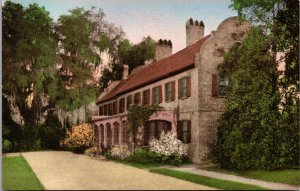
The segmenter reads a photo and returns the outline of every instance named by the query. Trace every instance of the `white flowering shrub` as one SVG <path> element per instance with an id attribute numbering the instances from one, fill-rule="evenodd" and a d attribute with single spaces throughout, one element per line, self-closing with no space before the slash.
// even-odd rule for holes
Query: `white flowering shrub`
<path id="1" fill-rule="evenodd" d="M 152 139 L 149 143 L 150 147 L 150 151 L 156 153 L 157 157 L 160 162 L 168 163 L 174 165 L 179 165 L 183 162 L 183 158 L 187 155 L 187 146 L 177 139 L 176 134 L 175 134 L 171 132 L 164 133 L 164 131 L 163 130 L 161 134 L 159 140 L 155 139 Z"/>
<path id="2" fill-rule="evenodd" d="M 173 155 L 186 156 L 187 154 L 187 147 L 181 141 L 177 139 L 176 134 L 175 134 L 171 132 L 164 133 L 164 131 L 163 130 L 161 134 L 159 140 L 155 139 L 152 139 L 149 144 L 150 144 L 150 150 L 155 153 L 160 155 L 169 156 Z"/>
<path id="3" fill-rule="evenodd" d="M 131 153 L 127 147 L 123 146 L 116 146 L 112 148 L 110 152 L 112 157 L 114 158 L 118 158 L 123 160 L 127 158 Z"/>

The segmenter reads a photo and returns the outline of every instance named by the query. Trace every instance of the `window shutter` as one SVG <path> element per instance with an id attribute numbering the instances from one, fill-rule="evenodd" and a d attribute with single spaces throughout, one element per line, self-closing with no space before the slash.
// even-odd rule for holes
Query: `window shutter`
<path id="1" fill-rule="evenodd" d="M 162 86 L 159 86 L 159 103 L 162 103 Z"/>
<path id="2" fill-rule="evenodd" d="M 182 121 L 178 121 L 177 130 L 177 139 L 181 140 L 182 142 Z"/>
<path id="3" fill-rule="evenodd" d="M 217 87 L 218 86 L 217 79 L 217 74 L 212 74 L 212 96 L 218 96 Z"/>
<path id="4" fill-rule="evenodd" d="M 151 95 L 151 100 L 150 101 L 152 106 L 154 103 L 154 95 L 155 97 L 154 90 L 156 88 L 152 88 Z"/>
<path id="5" fill-rule="evenodd" d="M 178 80 L 178 91 L 177 89 L 178 93 L 178 99 L 180 99 L 181 98 L 180 89 L 181 86 L 180 85 L 181 80 Z"/>
<path id="6" fill-rule="evenodd" d="M 187 126 L 188 131 L 187 134 L 187 143 L 191 143 L 191 121 L 190 120 L 186 123 L 188 123 Z"/>
<path id="7" fill-rule="evenodd" d="M 187 97 L 190 97 L 191 95 L 191 77 L 187 77 Z"/>
<path id="8" fill-rule="evenodd" d="M 175 82 L 176 81 L 172 82 L 172 101 L 176 100 L 175 99 Z"/>

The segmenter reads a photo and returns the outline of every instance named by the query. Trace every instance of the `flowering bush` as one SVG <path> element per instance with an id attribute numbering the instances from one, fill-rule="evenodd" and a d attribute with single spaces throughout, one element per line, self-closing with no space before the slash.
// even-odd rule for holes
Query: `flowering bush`
<path id="1" fill-rule="evenodd" d="M 72 129 L 67 131 L 66 138 L 60 142 L 60 145 L 76 153 L 83 153 L 83 151 L 92 145 L 92 126 L 89 124 L 80 124 L 82 125 L 74 126 L 71 128 Z"/>
<path id="2" fill-rule="evenodd" d="M 152 139 L 149 144 L 150 144 L 150 150 L 160 155 L 170 156 L 176 154 L 183 156 L 187 155 L 187 149 L 185 145 L 179 140 L 177 139 L 175 134 L 171 132 L 166 133 L 165 134 L 163 130 L 161 134 L 159 140 L 155 139 Z"/>
<path id="3" fill-rule="evenodd" d="M 127 147 L 121 146 L 116 146 L 112 148 L 110 152 L 112 157 L 115 158 L 121 159 L 123 160 L 127 158 L 131 153 Z"/>
<path id="4" fill-rule="evenodd" d="M 101 149 L 95 146 L 94 146 L 92 147 L 91 147 L 84 151 L 85 154 L 92 155 L 100 155 L 101 153 Z"/>
<path id="5" fill-rule="evenodd" d="M 187 155 L 187 147 L 181 141 L 177 139 L 175 134 L 171 132 L 166 133 L 165 134 L 163 130 L 161 134 L 159 140 L 155 139 L 152 139 L 149 143 L 150 147 L 150 151 L 151 151 L 157 154 L 157 157 L 160 162 L 164 162 L 173 164 L 174 165 L 180 165 L 182 162 L 183 157 Z"/>

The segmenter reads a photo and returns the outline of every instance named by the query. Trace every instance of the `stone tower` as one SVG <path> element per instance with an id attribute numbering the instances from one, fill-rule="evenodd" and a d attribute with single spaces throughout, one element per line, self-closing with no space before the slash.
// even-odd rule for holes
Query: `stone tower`
<path id="1" fill-rule="evenodd" d="M 202 39 L 204 36 L 204 26 L 205 28 L 203 21 L 200 21 L 200 22 L 197 20 L 194 21 L 191 17 L 186 23 L 186 46 L 188 46 L 192 44 L 198 40 Z"/>
<path id="2" fill-rule="evenodd" d="M 155 55 L 155 60 L 158 61 L 164 58 L 168 57 L 172 55 L 172 42 L 169 40 L 165 40 L 167 39 L 163 40 L 161 39 L 157 42 L 156 46 Z"/>

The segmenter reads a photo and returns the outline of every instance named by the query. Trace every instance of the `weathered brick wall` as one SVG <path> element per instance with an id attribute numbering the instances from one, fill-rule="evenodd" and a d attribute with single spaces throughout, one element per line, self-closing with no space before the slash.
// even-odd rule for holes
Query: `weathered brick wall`
<path id="1" fill-rule="evenodd" d="M 200 51 L 199 59 L 196 63 L 196 67 L 198 68 L 199 78 L 198 98 L 199 100 L 199 126 L 200 130 L 199 139 L 197 142 L 199 142 L 199 148 L 197 155 L 194 159 L 195 162 L 201 163 L 205 159 L 216 143 L 217 137 L 217 121 L 224 110 L 224 103 L 225 99 L 220 97 L 212 97 L 212 74 L 218 74 L 217 69 L 218 64 L 222 63 L 224 53 L 228 51 L 231 46 L 236 42 L 241 42 L 244 37 L 249 30 L 251 26 L 249 22 L 239 23 L 236 17 L 230 17 L 222 22 L 217 29 L 218 30 L 211 33 L 211 38 L 206 41 L 203 45 Z"/>
<path id="2" fill-rule="evenodd" d="M 188 46 L 201 39 L 204 37 L 204 26 L 200 26 L 199 23 L 197 26 L 195 23 L 191 24 L 189 20 L 186 23 L 186 46 Z"/>

